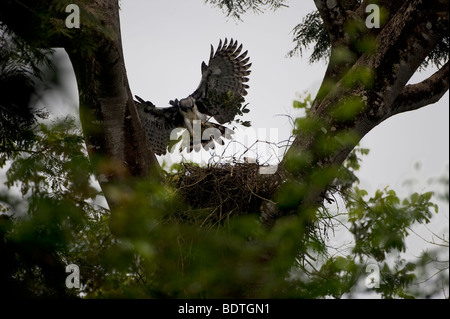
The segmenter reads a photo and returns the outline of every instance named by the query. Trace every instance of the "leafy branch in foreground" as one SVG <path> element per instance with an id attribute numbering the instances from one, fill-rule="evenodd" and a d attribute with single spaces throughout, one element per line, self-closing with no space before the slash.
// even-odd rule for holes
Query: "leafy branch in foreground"
<path id="1" fill-rule="evenodd" d="M 226 12 L 227 16 L 235 18 L 240 20 L 242 15 L 250 11 L 256 13 L 260 13 L 267 9 L 271 10 L 275 10 L 281 7 L 289 7 L 285 3 L 288 1 L 284 0 L 243 0 L 205 0 L 205 3 L 209 3 L 213 6 L 217 7 Z"/>
<path id="2" fill-rule="evenodd" d="M 32 127 L 36 124 L 37 120 L 45 118 L 48 114 L 41 110 L 37 110 L 33 105 L 32 100 L 36 98 L 36 82 L 42 80 L 42 72 L 41 68 L 44 66 L 51 67 L 50 57 L 53 50 L 36 48 L 28 44 L 7 28 L 7 26 L 0 22 L 0 152 L 6 154 L 11 154 L 16 149 L 24 148 L 28 142 L 32 137 Z M 0 154 L 0 167 L 6 158 Z"/>
<path id="3" fill-rule="evenodd" d="M 73 119 L 65 119 L 50 125 L 39 125 L 34 134 L 36 138 L 27 150 L 10 158 L 12 162 L 7 175 L 7 187 L 19 186 L 23 196 L 21 200 L 4 191 L 0 197 L 3 213 L 1 217 L 2 254 L 7 262 L 2 264 L 1 274 L 11 291 L 22 296 L 73 296 L 78 293 L 64 288 L 65 264 L 74 263 L 80 266 L 83 286 L 81 291 L 87 297 L 208 297 L 243 293 L 235 290 L 239 282 L 246 281 L 251 282 L 268 274 L 260 268 L 260 257 L 271 251 L 274 255 L 268 265 L 273 273 L 290 270 L 291 277 L 272 282 L 266 293 L 278 292 L 278 296 L 317 298 L 329 296 L 337 298 L 354 293 L 360 281 L 365 279 L 364 267 L 368 259 L 376 259 L 380 265 L 382 280 L 379 292 L 383 297 L 409 297 L 420 294 L 419 290 L 410 292 L 416 273 L 423 268 L 420 262 L 416 264 L 400 260 L 393 269 L 388 262 L 388 256 L 406 250 L 405 239 L 413 223 L 427 223 L 436 207 L 431 201 L 431 193 L 415 194 L 401 201 L 393 190 L 380 190 L 367 200 L 367 192 L 355 187 L 360 158 L 358 154 L 366 154 L 367 150 L 355 149 L 346 162 L 341 182 L 335 187 L 344 198 L 348 214 L 334 211 L 332 204 L 321 207 L 315 219 L 306 220 L 292 215 L 269 232 L 260 229 L 257 214 L 225 216 L 217 223 L 210 221 L 215 212 L 214 200 L 210 209 L 180 205 L 180 193 L 168 186 L 142 181 L 132 190 L 117 185 L 113 191 L 121 205 L 116 216 L 112 220 L 107 209 L 95 203 L 102 195 L 93 185 L 92 172 L 79 130 L 75 127 Z M 333 234 L 339 224 L 353 233 L 354 242 L 339 247 Z M 299 229 L 305 229 L 304 241 L 293 242 L 288 234 Z M 108 226 L 112 223 L 121 226 L 121 238 L 112 235 Z M 295 262 L 290 257 L 292 248 L 299 251 Z M 183 172 L 175 170 L 171 175 L 179 178 Z M 236 262 L 240 263 L 239 272 L 235 272 Z"/>

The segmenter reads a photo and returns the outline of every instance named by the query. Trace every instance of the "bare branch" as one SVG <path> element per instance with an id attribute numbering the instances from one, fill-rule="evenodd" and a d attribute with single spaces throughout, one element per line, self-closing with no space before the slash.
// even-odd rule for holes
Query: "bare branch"
<path id="1" fill-rule="evenodd" d="M 379 104 L 381 108 L 374 112 L 381 119 L 392 113 L 391 107 L 411 77 L 417 70 L 425 59 L 441 40 L 444 33 L 448 32 L 448 14 L 441 15 L 442 4 L 437 0 L 430 1 L 425 4 L 420 0 L 413 0 L 405 2 L 380 33 L 377 38 L 378 49 L 375 55 L 364 54 L 357 63 L 358 65 L 367 66 L 377 74 L 374 84 L 375 89 L 383 94 L 382 101 L 372 101 L 372 105 Z"/>
<path id="2" fill-rule="evenodd" d="M 411 85 L 407 85 L 396 99 L 391 108 L 392 113 L 391 115 L 414 110 L 418 109 L 437 102 L 449 89 L 449 61 L 444 66 L 427 79 L 419 83 Z"/>

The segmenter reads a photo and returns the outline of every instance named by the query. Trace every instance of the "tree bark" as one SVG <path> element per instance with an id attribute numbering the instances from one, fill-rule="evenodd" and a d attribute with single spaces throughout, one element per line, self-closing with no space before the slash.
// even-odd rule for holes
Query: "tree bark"
<path id="1" fill-rule="evenodd" d="M 104 191 L 107 200 L 112 210 L 116 204 L 114 196 L 108 196 L 107 187 L 110 183 L 128 184 L 135 177 L 148 179 L 153 171 L 152 178 L 158 178 L 159 164 L 149 144 L 139 119 L 128 82 L 122 49 L 118 4 L 117 0 L 97 0 L 89 2 L 85 10 L 92 14 L 96 21 L 101 27 L 87 25 L 82 27 L 77 35 L 75 41 L 66 41 L 64 46 L 71 60 L 76 76 L 79 92 L 81 121 L 88 151 L 99 181 Z M 84 49 L 76 43 L 95 43 L 91 49 Z"/>

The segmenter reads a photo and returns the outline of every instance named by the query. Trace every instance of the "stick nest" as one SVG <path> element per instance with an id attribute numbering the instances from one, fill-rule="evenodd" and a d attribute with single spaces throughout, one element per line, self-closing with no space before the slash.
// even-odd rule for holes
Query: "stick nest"
<path id="1" fill-rule="evenodd" d="M 179 172 L 172 176 L 172 182 L 185 202 L 196 212 L 184 218 L 194 218 L 192 215 L 196 215 L 195 219 L 201 218 L 203 223 L 207 221 L 214 223 L 225 221 L 235 214 L 239 214 L 252 213 L 259 214 L 261 203 L 270 199 L 278 187 L 277 174 L 267 175 L 261 175 L 259 172 L 259 165 L 255 163 L 224 163 L 216 164 L 204 167 L 183 163 Z M 202 210 L 206 215 L 199 214 Z"/>

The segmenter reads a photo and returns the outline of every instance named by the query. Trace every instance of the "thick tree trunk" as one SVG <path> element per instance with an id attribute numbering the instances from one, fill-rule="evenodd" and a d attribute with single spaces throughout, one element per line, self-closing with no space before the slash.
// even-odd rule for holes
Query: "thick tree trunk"
<path id="1" fill-rule="evenodd" d="M 106 198 L 112 209 L 116 203 L 115 198 L 108 195 L 108 185 L 112 183 L 123 183 L 128 184 L 133 177 L 149 178 L 151 172 L 155 172 L 157 177 L 159 166 L 157 160 L 148 143 L 137 113 L 127 79 L 122 48 L 119 15 L 119 9 L 117 0 L 98 0 L 90 2 L 85 10 L 91 13 L 96 20 L 102 27 L 90 26 L 83 26 L 77 35 L 75 41 L 65 41 L 65 48 L 71 60 L 75 72 L 79 90 L 81 121 L 89 155 L 96 171 L 97 177 L 105 193 Z M 80 42 L 95 44 L 91 49 L 76 45 Z"/>

